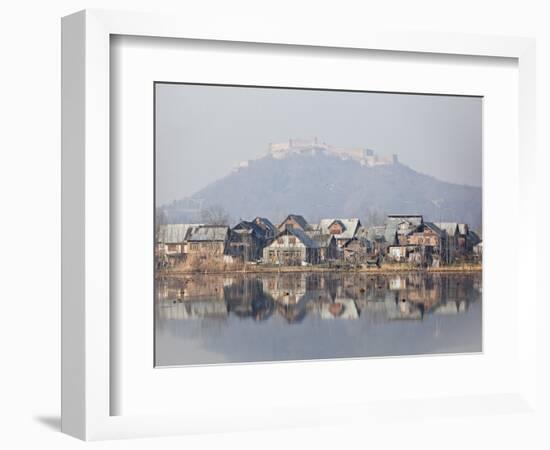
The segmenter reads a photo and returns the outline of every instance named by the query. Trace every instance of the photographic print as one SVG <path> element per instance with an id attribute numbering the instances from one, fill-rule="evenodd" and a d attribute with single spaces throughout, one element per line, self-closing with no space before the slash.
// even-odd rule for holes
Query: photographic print
<path id="1" fill-rule="evenodd" d="M 159 82 L 155 84 L 155 207 L 154 248 L 155 274 L 155 366 L 172 366 L 482 352 L 482 97 Z"/>

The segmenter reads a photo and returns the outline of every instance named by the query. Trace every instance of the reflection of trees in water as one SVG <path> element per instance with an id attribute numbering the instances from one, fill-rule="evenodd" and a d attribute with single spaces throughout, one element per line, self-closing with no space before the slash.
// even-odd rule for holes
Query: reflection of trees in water
<path id="1" fill-rule="evenodd" d="M 266 320 L 276 314 L 290 323 L 299 323 L 309 316 L 324 319 L 354 319 L 365 315 L 372 321 L 395 319 L 421 319 L 427 314 L 460 314 L 467 311 L 471 302 L 481 299 L 481 274 L 453 275 L 438 273 L 418 273 L 387 275 L 333 272 L 313 273 L 289 273 L 257 274 L 224 276 L 220 275 L 196 275 L 191 278 L 165 280 L 157 283 L 157 313 L 161 319 L 200 319 L 225 320 L 230 316 L 246 319 Z"/>

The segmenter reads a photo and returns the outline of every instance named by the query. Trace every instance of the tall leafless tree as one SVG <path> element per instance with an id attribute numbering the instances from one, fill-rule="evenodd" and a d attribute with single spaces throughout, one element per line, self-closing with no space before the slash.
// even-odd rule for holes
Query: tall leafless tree
<path id="1" fill-rule="evenodd" d="M 222 225 L 229 226 L 231 219 L 229 214 L 224 208 L 219 205 L 212 205 L 201 210 L 200 215 L 200 219 L 202 223 L 212 225 Z"/>

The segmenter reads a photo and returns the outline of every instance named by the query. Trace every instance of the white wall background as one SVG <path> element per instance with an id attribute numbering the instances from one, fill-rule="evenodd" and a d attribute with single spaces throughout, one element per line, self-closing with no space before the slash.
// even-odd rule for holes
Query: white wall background
<path id="1" fill-rule="evenodd" d="M 60 17 L 83 8 L 129 9 L 136 10 L 175 10 L 196 15 L 200 21 L 218 14 L 234 22 L 267 15 L 283 27 L 292 27 L 314 22 L 324 28 L 347 27 L 368 28 L 385 22 L 389 28 L 434 31 L 455 31 L 488 34 L 532 36 L 538 39 L 538 161 L 540 245 L 538 268 L 541 281 L 546 278 L 543 254 L 548 254 L 548 243 L 543 240 L 543 224 L 548 222 L 550 147 L 550 16 L 544 1 L 464 0 L 460 2 L 444 2 L 435 0 L 359 1 L 302 1 L 280 0 L 276 2 L 241 1 L 95 0 L 55 0 L 51 1 L 22 0 L 3 3 L 0 13 L 1 52 L 0 85 L 0 187 L 2 211 L 1 221 L 0 314 L 1 369 L 0 374 L 0 448 L 79 448 L 86 444 L 59 433 L 60 295 L 60 219 Z M 95 448 L 149 447 L 178 448 L 273 448 L 305 446 L 323 448 L 342 448 L 353 445 L 387 448 L 548 448 L 550 439 L 545 431 L 550 419 L 509 416 L 450 419 L 421 423 L 412 418 L 396 429 L 395 425 L 373 429 L 367 422 L 363 429 L 341 427 L 237 434 L 94 443 Z M 539 327 L 545 345 L 539 351 L 543 379 L 541 394 L 550 405 L 548 355 L 549 327 Z M 549 307 L 545 304 L 539 313 L 542 326 L 549 316 Z"/>

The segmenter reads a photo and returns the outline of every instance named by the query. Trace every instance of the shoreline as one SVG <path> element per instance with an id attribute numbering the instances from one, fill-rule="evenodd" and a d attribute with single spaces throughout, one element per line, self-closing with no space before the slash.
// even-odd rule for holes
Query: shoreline
<path id="1" fill-rule="evenodd" d="M 176 269 L 163 269 L 155 271 L 155 278 L 164 277 L 171 277 L 175 278 L 183 276 L 196 275 L 237 275 L 260 274 L 304 273 L 330 273 L 353 274 L 387 275 L 398 274 L 408 274 L 412 273 L 431 274 L 438 273 L 449 274 L 482 273 L 482 266 L 478 264 L 466 264 L 459 266 L 448 266 L 436 268 L 387 267 L 375 268 L 322 268 L 293 266 L 289 266 L 278 268 L 269 267 L 264 268 L 254 267 L 244 269 L 203 271 L 199 271 Z"/>

